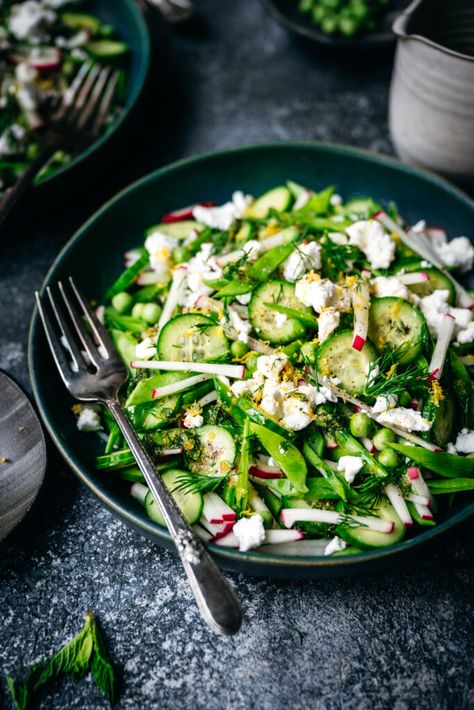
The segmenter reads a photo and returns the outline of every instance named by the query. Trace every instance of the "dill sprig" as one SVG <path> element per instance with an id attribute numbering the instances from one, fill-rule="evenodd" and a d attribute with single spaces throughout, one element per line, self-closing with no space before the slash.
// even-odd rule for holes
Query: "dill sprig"
<path id="1" fill-rule="evenodd" d="M 224 480 L 227 476 L 209 476 L 202 474 L 198 474 L 187 471 L 183 471 L 175 480 L 173 491 L 178 491 L 186 494 L 195 493 L 204 493 L 210 491 L 214 491 Z"/>
<path id="2" fill-rule="evenodd" d="M 412 343 L 407 343 L 396 349 L 387 348 L 377 359 L 370 364 L 363 395 L 371 397 L 398 395 L 407 390 L 412 394 L 419 396 L 425 395 L 429 389 L 429 371 L 427 366 L 416 361 L 404 366 L 400 364 L 400 360 L 407 351 L 412 347 Z"/>
<path id="3" fill-rule="evenodd" d="M 322 248 L 322 253 L 323 275 L 333 281 L 338 279 L 342 273 L 350 270 L 352 274 L 359 272 L 354 263 L 359 263 L 361 266 L 364 259 L 364 255 L 358 247 L 352 245 L 342 244 L 337 244 L 328 236 L 321 242 Z"/>
<path id="4" fill-rule="evenodd" d="M 384 477 L 372 475 L 366 476 L 362 482 L 352 488 L 358 494 L 355 502 L 351 503 L 351 508 L 356 510 L 362 514 L 372 513 L 374 508 L 379 504 L 384 495 L 384 489 L 390 483 L 398 485 L 401 479 L 402 472 L 396 469 L 391 471 Z"/>
<path id="5" fill-rule="evenodd" d="M 250 256 L 249 252 L 243 251 L 242 255 L 236 261 L 232 262 L 227 266 L 223 270 L 223 277 L 229 280 L 235 278 L 239 273 L 247 264 L 249 260 Z"/>

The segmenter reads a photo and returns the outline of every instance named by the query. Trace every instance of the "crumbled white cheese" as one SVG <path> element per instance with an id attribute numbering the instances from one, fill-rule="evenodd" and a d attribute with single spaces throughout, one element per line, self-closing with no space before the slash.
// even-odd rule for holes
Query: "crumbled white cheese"
<path id="1" fill-rule="evenodd" d="M 457 342 L 463 344 L 470 343 L 474 341 L 474 321 L 471 321 L 464 330 L 460 330 L 457 335 Z"/>
<path id="2" fill-rule="evenodd" d="M 458 342 L 463 342 L 463 337 L 462 332 L 467 328 L 466 338 L 466 342 L 470 342 L 469 338 L 472 331 L 472 311 L 469 309 L 451 307 L 448 303 L 449 290 L 436 290 L 431 294 L 421 299 L 419 303 L 419 306 L 425 317 L 430 331 L 434 338 L 438 336 L 440 327 L 443 319 L 443 314 L 449 314 L 454 318 L 455 322 L 454 336 L 457 336 Z"/>
<path id="3" fill-rule="evenodd" d="M 366 257 L 373 269 L 384 269 L 389 267 L 395 256 L 396 244 L 389 235 L 385 233 L 383 226 L 377 220 L 362 220 L 354 223 L 345 230 L 349 237 L 350 244 L 359 247 Z"/>
<path id="4" fill-rule="evenodd" d="M 183 420 L 183 426 L 188 429 L 193 428 L 198 428 L 203 426 L 204 420 L 199 408 L 195 406 L 191 406 L 185 413 Z"/>
<path id="5" fill-rule="evenodd" d="M 193 208 L 193 216 L 195 220 L 211 228 L 222 230 L 229 230 L 235 219 L 240 219 L 243 215 L 247 205 L 251 202 L 252 198 L 239 191 L 235 191 L 232 196 L 232 201 L 217 207 L 205 207 L 198 205 Z"/>
<path id="6" fill-rule="evenodd" d="M 157 231 L 153 231 L 145 240 L 145 248 L 148 252 L 150 257 L 150 265 L 156 273 L 158 281 L 165 282 L 169 279 L 172 262 L 172 253 L 178 244 L 178 240 L 175 238 Z"/>
<path id="7" fill-rule="evenodd" d="M 362 457 L 349 455 L 339 457 L 338 463 L 337 470 L 344 473 L 344 477 L 347 483 L 351 484 L 354 480 L 357 474 L 363 467 L 365 463 L 364 459 Z"/>
<path id="8" fill-rule="evenodd" d="M 288 362 L 287 354 L 281 353 L 266 356 L 262 355 L 257 358 L 257 371 L 267 378 L 277 380 L 281 372 Z"/>
<path id="9" fill-rule="evenodd" d="M 347 245 L 349 241 L 349 239 L 347 235 L 343 233 L 339 232 L 330 232 L 329 231 L 328 236 L 333 243 L 337 245 Z"/>
<path id="10" fill-rule="evenodd" d="M 342 551 L 346 548 L 347 545 L 345 541 L 337 536 L 335 536 L 326 546 L 324 551 L 324 555 L 327 556 L 331 555 L 337 552 Z"/>
<path id="11" fill-rule="evenodd" d="M 238 334 L 237 339 L 244 343 L 248 343 L 249 335 L 251 331 L 251 324 L 249 320 L 244 320 L 239 313 L 233 306 L 229 306 L 228 311 L 231 326 L 233 327 Z"/>
<path id="12" fill-rule="evenodd" d="M 474 261 L 474 248 L 470 241 L 464 236 L 458 237 L 448 242 L 445 235 L 441 232 L 436 232 L 436 237 L 432 238 L 432 244 L 437 255 L 440 260 L 445 266 L 458 269 L 462 272 L 466 272 L 472 269 Z"/>
<path id="13" fill-rule="evenodd" d="M 244 294 L 236 296 L 236 299 L 240 305 L 248 305 L 251 299 L 252 295 L 251 293 L 247 293 L 249 294 Z"/>
<path id="14" fill-rule="evenodd" d="M 262 398 L 259 406 L 268 414 L 279 419 L 282 415 L 282 406 L 284 394 L 278 383 L 273 380 L 266 380 L 262 392 Z"/>
<path id="15" fill-rule="evenodd" d="M 292 396 L 287 399 L 283 400 L 283 417 L 281 420 L 281 424 L 286 428 L 293 431 L 298 431 L 305 428 L 311 423 L 312 419 L 310 411 L 310 403 Z"/>
<path id="16" fill-rule="evenodd" d="M 25 62 L 19 62 L 15 69 L 15 76 L 17 83 L 17 88 L 16 97 L 23 110 L 33 111 L 37 108 L 38 102 L 38 88 L 36 82 L 38 75 L 38 71 L 27 63 Z"/>
<path id="17" fill-rule="evenodd" d="M 245 254 L 247 254 L 250 261 L 254 260 L 258 257 L 261 250 L 261 243 L 257 240 L 249 240 L 243 245 L 242 249 Z"/>
<path id="18" fill-rule="evenodd" d="M 276 329 L 277 328 L 281 328 L 287 322 L 288 318 L 289 317 L 285 314 L 281 313 L 276 312 L 278 313 L 275 313 L 274 321 Z"/>
<path id="19" fill-rule="evenodd" d="M 156 355 L 156 339 L 154 342 L 150 337 L 146 337 L 146 338 L 137 344 L 135 348 L 135 357 L 139 360 L 148 360 Z"/>
<path id="20" fill-rule="evenodd" d="M 43 40 L 47 35 L 47 30 L 56 21 L 56 14 L 42 3 L 35 0 L 27 0 L 19 4 L 12 5 L 9 21 L 9 29 L 12 35 L 18 40 L 23 41 L 27 40 L 33 43 Z"/>
<path id="21" fill-rule="evenodd" d="M 264 385 L 265 379 L 262 373 L 255 372 L 252 378 L 245 380 L 235 380 L 230 387 L 234 395 L 238 397 L 247 392 L 248 392 L 253 396 L 260 392 Z"/>
<path id="22" fill-rule="evenodd" d="M 77 421 L 77 427 L 80 431 L 89 432 L 93 432 L 102 430 L 103 428 L 101 424 L 99 412 L 91 406 L 84 406 L 81 411 L 79 417 Z"/>
<path id="23" fill-rule="evenodd" d="M 395 276 L 386 277 L 382 276 L 376 276 L 371 282 L 371 286 L 372 294 L 376 297 L 399 297 L 408 300 L 410 300 L 411 293 L 405 284 Z"/>
<path id="24" fill-rule="evenodd" d="M 297 247 L 283 263 L 283 274 L 286 281 L 296 281 L 302 277 L 306 272 L 313 269 L 318 270 L 321 268 L 321 248 L 319 244 L 313 241 L 308 243 L 303 243 Z"/>
<path id="25" fill-rule="evenodd" d="M 418 431 L 425 432 L 430 430 L 432 422 L 422 417 L 421 413 L 414 410 L 402 407 L 398 407 L 382 412 L 377 418 L 377 420 L 380 424 L 390 426 L 390 425 L 399 427 L 407 431 Z"/>
<path id="26" fill-rule="evenodd" d="M 340 313 L 333 307 L 329 307 L 323 309 L 320 313 L 318 319 L 318 334 L 319 342 L 322 343 L 336 330 L 339 325 L 340 319 Z"/>
<path id="27" fill-rule="evenodd" d="M 457 453 L 469 454 L 474 452 L 474 431 L 470 431 L 464 427 L 458 435 L 454 446 Z"/>
<path id="28" fill-rule="evenodd" d="M 296 283 L 295 292 L 296 297 L 306 306 L 311 306 L 318 313 L 329 306 L 336 292 L 336 285 L 328 279 L 323 279 L 311 273 L 306 275 Z"/>
<path id="29" fill-rule="evenodd" d="M 262 517 L 259 513 L 246 518 L 241 518 L 233 527 L 233 532 L 236 536 L 239 542 L 239 547 L 240 551 L 246 551 L 260 546 L 265 541 L 265 535 L 264 522 Z"/>
<path id="30" fill-rule="evenodd" d="M 396 407 L 398 400 L 398 396 L 393 394 L 389 394 L 388 396 L 377 396 L 376 401 L 371 410 L 373 414 L 378 414 L 387 411 L 388 409 L 392 409 Z"/>
<path id="31" fill-rule="evenodd" d="M 74 36 L 68 38 L 60 36 L 56 37 L 55 42 L 55 46 L 59 48 L 64 48 L 71 49 L 81 47 L 85 45 L 90 39 L 89 33 L 85 30 L 81 30 L 73 35 Z"/>
<path id="32" fill-rule="evenodd" d="M 219 266 L 213 253 L 214 245 L 209 242 L 202 244 L 199 251 L 187 264 L 186 288 L 179 304 L 188 307 L 194 305 L 200 296 L 209 296 L 213 290 L 206 285 L 206 281 L 222 278 L 222 270 Z"/>
<path id="33" fill-rule="evenodd" d="M 329 201 L 332 206 L 340 206 L 342 203 L 342 198 L 340 194 L 334 193 L 330 198 L 330 200 Z"/>

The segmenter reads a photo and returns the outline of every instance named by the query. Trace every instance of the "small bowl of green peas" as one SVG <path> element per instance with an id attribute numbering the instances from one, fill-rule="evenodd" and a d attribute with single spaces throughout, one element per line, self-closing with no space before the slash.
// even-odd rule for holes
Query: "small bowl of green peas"
<path id="1" fill-rule="evenodd" d="M 408 4 L 407 0 L 265 0 L 268 7 L 277 20 L 290 30 L 308 39 L 323 45 L 346 48 L 380 49 L 393 45 L 395 41 L 391 26 L 396 16 L 405 9 Z"/>

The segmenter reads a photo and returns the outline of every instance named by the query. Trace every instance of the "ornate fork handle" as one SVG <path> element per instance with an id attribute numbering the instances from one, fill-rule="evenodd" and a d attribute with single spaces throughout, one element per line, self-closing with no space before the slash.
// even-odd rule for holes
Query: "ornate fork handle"
<path id="1" fill-rule="evenodd" d="M 15 184 L 5 194 L 0 202 L 0 228 L 12 210 L 22 197 L 30 188 L 35 178 L 54 153 L 55 147 L 49 145 L 44 148 L 28 167 L 22 174 Z"/>
<path id="2" fill-rule="evenodd" d="M 193 534 L 165 485 L 156 473 L 153 464 L 117 399 L 104 401 L 121 430 L 160 509 L 176 547 L 202 615 L 215 630 L 224 634 L 233 634 L 239 629 L 242 617 L 239 601 L 199 539 Z"/>

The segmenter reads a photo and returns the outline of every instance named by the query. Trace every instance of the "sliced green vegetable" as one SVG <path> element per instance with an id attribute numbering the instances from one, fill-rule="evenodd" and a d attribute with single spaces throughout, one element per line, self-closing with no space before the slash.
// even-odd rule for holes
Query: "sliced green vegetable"
<path id="1" fill-rule="evenodd" d="M 387 445 L 389 446 L 421 466 L 436 473 L 445 478 L 453 478 L 465 476 L 474 476 L 474 458 L 464 457 L 444 452 L 432 452 L 424 448 L 410 445 L 392 443 Z"/>
<path id="2" fill-rule="evenodd" d="M 106 302 L 110 301 L 117 294 L 128 289 L 134 282 L 139 273 L 140 273 L 145 269 L 149 262 L 149 256 L 145 249 L 140 249 L 141 255 L 132 265 L 125 270 L 107 291 L 104 298 Z"/>
<path id="3" fill-rule="evenodd" d="M 308 491 L 306 484 L 307 469 L 305 461 L 302 455 L 294 445 L 278 434 L 258 424 L 252 423 L 251 430 L 257 437 L 269 454 L 283 470 L 290 482 L 294 485 L 298 493 L 305 493 Z"/>

